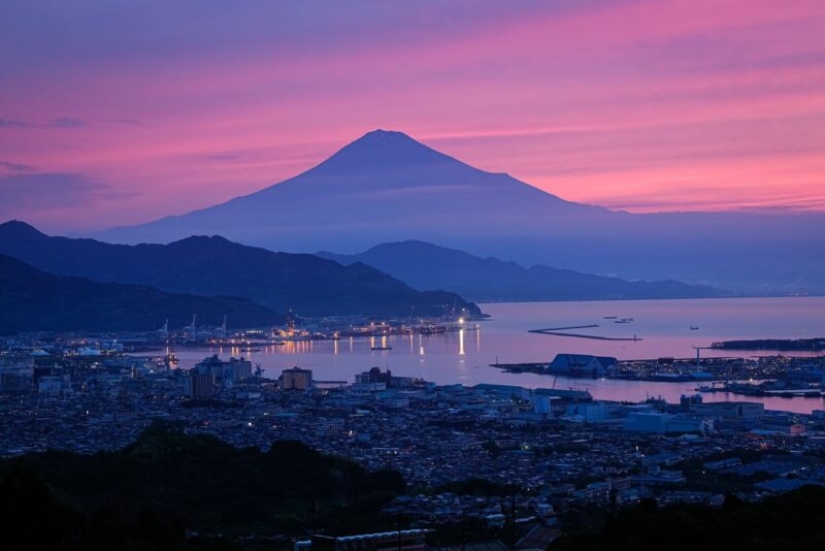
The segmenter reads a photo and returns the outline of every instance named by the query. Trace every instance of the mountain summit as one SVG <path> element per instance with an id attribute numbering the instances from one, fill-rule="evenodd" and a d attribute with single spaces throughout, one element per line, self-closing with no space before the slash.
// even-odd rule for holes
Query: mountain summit
<path id="1" fill-rule="evenodd" d="M 313 169 L 318 172 L 328 172 L 379 169 L 383 167 L 393 167 L 417 165 L 431 165 L 455 163 L 463 164 L 453 158 L 439 152 L 413 139 L 404 133 L 396 131 L 388 131 L 379 129 L 370 132 L 344 147 L 328 159 Z"/>

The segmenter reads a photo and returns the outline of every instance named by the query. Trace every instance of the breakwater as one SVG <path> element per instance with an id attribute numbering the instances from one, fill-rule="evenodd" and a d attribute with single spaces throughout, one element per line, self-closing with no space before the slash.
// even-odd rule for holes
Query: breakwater
<path id="1" fill-rule="evenodd" d="M 572 333 L 568 331 L 583 329 L 598 328 L 599 324 L 591 324 L 589 325 L 569 326 L 527 330 L 528 332 L 538 334 L 554 336 L 579 338 L 596 340 L 611 341 L 638 341 L 642 339 L 635 334 L 631 337 L 612 337 L 599 335 L 595 335 L 583 333 Z"/>

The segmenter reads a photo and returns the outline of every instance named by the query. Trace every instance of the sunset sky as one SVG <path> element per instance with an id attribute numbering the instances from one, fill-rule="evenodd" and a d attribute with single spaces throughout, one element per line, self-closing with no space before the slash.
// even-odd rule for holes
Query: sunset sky
<path id="1" fill-rule="evenodd" d="M 347 143 L 376 128 L 397 130 L 481 169 L 508 174 L 566 199 L 636 212 L 767 208 L 825 210 L 825 3 L 821 0 L 570 0 L 510 2 L 340 1 L 77 0 L 4 0 L 0 5 L 0 221 L 19 218 L 50 232 L 75 232 L 143 222 L 200 208 L 266 187 L 314 166 Z"/>

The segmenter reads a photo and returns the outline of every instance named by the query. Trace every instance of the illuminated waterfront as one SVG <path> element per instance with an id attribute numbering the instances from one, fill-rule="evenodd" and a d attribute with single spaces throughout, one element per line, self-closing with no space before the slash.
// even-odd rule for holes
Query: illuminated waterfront
<path id="1" fill-rule="evenodd" d="M 554 378 L 540 375 L 507 373 L 491 367 L 491 363 L 547 362 L 559 353 L 594 354 L 626 359 L 654 359 L 660 357 L 693 358 L 697 349 L 721 340 L 771 338 L 809 338 L 825 336 L 825 297 L 794 297 L 788 298 L 517 303 L 484 304 L 481 309 L 492 316 L 491 320 L 471 324 L 467 330 L 431 335 L 411 335 L 319 341 L 287 341 L 281 345 L 262 345 L 251 348 L 179 349 L 175 351 L 182 368 L 190 367 L 207 355 L 244 356 L 261 365 L 268 377 L 276 377 L 282 369 L 297 366 L 312 369 L 316 379 L 353 381 L 354 374 L 377 366 L 400 375 L 418 376 L 440 384 L 460 383 L 467 385 L 482 383 L 510 384 L 532 388 L 553 386 Z M 696 383 L 669 383 L 615 380 L 559 379 L 554 382 L 560 388 L 588 389 L 596 399 L 637 401 L 660 396 L 671 402 L 677 402 L 680 395 L 694 392 Z M 822 398 L 745 397 L 722 393 L 704 394 L 705 401 L 740 400 L 764 402 L 768 408 L 802 412 L 825 408 Z M 582 339 L 528 333 L 531 328 L 594 325 L 587 333 L 619 338 L 636 336 L 639 340 L 619 341 Z M 730 351 L 701 349 L 700 354 L 705 357 L 776 355 L 775 351 Z M 628 323 L 614 323 L 613 316 L 634 320 Z M 372 350 L 377 347 L 392 350 Z"/>

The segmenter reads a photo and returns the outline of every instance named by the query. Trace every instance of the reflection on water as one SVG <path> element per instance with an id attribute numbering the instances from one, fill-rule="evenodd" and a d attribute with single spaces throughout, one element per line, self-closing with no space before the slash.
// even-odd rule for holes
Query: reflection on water
<path id="1" fill-rule="evenodd" d="M 783 298 L 518 303 L 484 304 L 482 310 L 492 315 L 492 320 L 481 323 L 468 347 L 468 330 L 429 335 L 391 335 L 378 338 L 349 338 L 343 347 L 336 341 L 287 341 L 281 346 L 262 344 L 251 348 L 181 349 L 175 351 L 182 368 L 189 368 L 209 354 L 217 354 L 223 358 L 244 356 L 261 365 L 267 377 L 277 377 L 281 370 L 297 365 L 313 370 L 315 378 L 323 380 L 354 380 L 354 375 L 375 366 L 389 368 L 397 375 L 416 376 L 441 384 L 460 383 L 470 385 L 481 383 L 510 384 L 533 388 L 552 386 L 552 378 L 531 374 L 510 374 L 488 366 L 497 360 L 506 363 L 550 361 L 558 352 L 612 356 L 622 359 L 653 359 L 665 356 L 680 358 L 695 357 L 696 349 L 721 340 L 768 338 L 804 338 L 825 337 L 825 297 L 820 297 Z M 599 399 L 637 401 L 659 396 L 676 403 L 681 394 L 694 394 L 694 385 L 687 383 L 662 383 L 609 380 L 565 379 L 559 376 L 556 387 L 586 389 Z M 804 412 L 825 408 L 821 398 L 754 398 L 715 393 L 703 395 L 706 401 L 736 400 L 763 401 L 768 408 Z M 639 341 L 614 341 L 552 336 L 528 333 L 531 328 L 597 325 L 587 333 L 611 337 L 639 336 Z M 708 349 L 701 351 L 702 356 L 737 356 L 776 355 L 767 351 L 735 353 Z M 621 324 L 605 318 L 612 316 L 633 321 Z"/>

